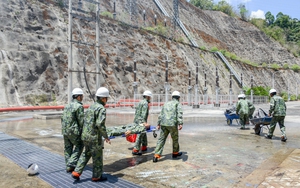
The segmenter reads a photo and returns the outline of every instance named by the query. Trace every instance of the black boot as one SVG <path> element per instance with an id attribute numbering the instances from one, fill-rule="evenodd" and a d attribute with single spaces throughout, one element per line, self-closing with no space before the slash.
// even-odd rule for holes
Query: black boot
<path id="1" fill-rule="evenodd" d="M 172 154 L 172 158 L 177 158 L 177 157 L 182 155 L 182 152 L 178 152 L 177 154 Z"/>

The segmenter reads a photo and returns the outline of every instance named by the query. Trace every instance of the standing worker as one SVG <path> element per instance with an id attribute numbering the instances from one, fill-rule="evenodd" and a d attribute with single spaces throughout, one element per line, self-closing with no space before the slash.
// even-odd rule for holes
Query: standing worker
<path id="1" fill-rule="evenodd" d="M 96 92 L 97 100 L 95 103 L 90 106 L 86 112 L 84 120 L 84 124 L 81 138 L 82 138 L 85 148 L 80 157 L 77 164 L 75 169 L 72 173 L 72 177 L 78 180 L 90 158 L 92 157 L 93 163 L 93 170 L 92 181 L 96 182 L 99 181 L 104 181 L 108 178 L 103 176 L 103 152 L 102 141 L 103 143 L 102 137 L 104 137 L 105 141 L 110 144 L 110 140 L 107 135 L 105 123 L 106 117 L 106 110 L 104 107 L 107 102 L 109 95 L 108 89 L 104 87 L 100 87 Z"/>
<path id="2" fill-rule="evenodd" d="M 83 125 L 84 117 L 84 109 L 82 103 L 83 97 L 83 93 L 82 89 L 78 88 L 74 88 L 72 92 L 72 102 L 64 107 L 63 114 L 61 120 L 62 129 L 62 133 L 64 141 L 64 153 L 66 166 L 66 170 L 67 172 L 71 172 L 74 170 L 80 155 L 82 153 L 83 147 L 83 143 L 81 139 L 81 134 Z"/>
<path id="3" fill-rule="evenodd" d="M 148 117 L 149 113 L 149 109 L 148 105 L 150 102 L 152 95 L 152 94 L 149 90 L 145 90 L 143 94 L 143 100 L 139 102 L 138 106 L 136 108 L 134 122 L 133 122 L 136 126 L 140 126 L 140 124 L 142 124 L 146 127 L 149 127 L 149 125 L 147 122 Z M 141 148 L 141 151 L 147 151 L 147 134 L 145 133 L 140 133 L 142 134 L 138 134 L 135 144 L 134 149 L 133 147 L 132 154 L 135 155 L 141 155 L 140 150 Z"/>
<path id="4" fill-rule="evenodd" d="M 173 141 L 173 149 L 172 158 L 177 158 L 177 157 L 182 155 L 182 152 L 179 152 L 179 137 L 178 130 L 181 130 L 183 126 L 183 115 L 182 106 L 180 102 L 179 103 L 180 98 L 180 94 L 177 90 L 172 93 L 172 100 L 168 102 L 165 103 L 160 114 L 158 118 L 158 122 L 157 129 L 158 131 L 161 127 L 161 132 L 155 149 L 155 153 L 153 158 L 153 162 L 157 162 L 158 160 L 161 156 L 167 138 L 170 132 L 171 137 Z"/>
<path id="5" fill-rule="evenodd" d="M 275 129 L 277 122 L 278 122 L 282 136 L 281 135 L 281 140 L 282 142 L 286 142 L 287 139 L 285 131 L 284 121 L 286 114 L 286 106 L 285 102 L 281 97 L 276 95 L 277 93 L 275 89 L 271 89 L 269 92 L 271 98 L 270 103 L 269 117 L 270 116 L 272 116 L 272 119 L 270 123 L 270 127 L 269 132 L 265 137 L 268 139 L 272 139 L 273 133 Z"/>
<path id="6" fill-rule="evenodd" d="M 245 128 L 246 121 L 248 120 L 249 113 L 249 109 L 247 101 L 244 98 L 244 94 L 240 94 L 239 96 L 238 94 L 238 100 L 236 108 L 236 112 L 238 116 L 239 115 L 240 122 L 241 126 L 240 129 L 244 130 Z"/>

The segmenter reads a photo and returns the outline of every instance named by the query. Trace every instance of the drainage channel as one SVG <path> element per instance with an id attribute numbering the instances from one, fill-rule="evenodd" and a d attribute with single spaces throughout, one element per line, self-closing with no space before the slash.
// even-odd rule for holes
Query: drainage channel
<path id="1" fill-rule="evenodd" d="M 38 164 L 39 168 L 39 172 L 38 177 L 47 182 L 54 187 L 68 188 L 73 187 L 101 187 L 108 188 L 112 187 L 129 188 L 135 187 L 137 188 L 141 188 L 141 186 L 132 183 L 114 176 L 107 174 L 104 175 L 108 178 L 108 181 L 102 182 L 91 182 L 92 172 L 92 168 L 88 167 L 85 168 L 80 180 L 81 181 L 74 181 L 69 173 L 66 173 L 65 166 L 64 157 L 38 147 L 32 144 L 6 134 L 0 131 L 0 153 L 11 160 L 22 168 L 27 169 L 28 165 L 32 163 Z"/>

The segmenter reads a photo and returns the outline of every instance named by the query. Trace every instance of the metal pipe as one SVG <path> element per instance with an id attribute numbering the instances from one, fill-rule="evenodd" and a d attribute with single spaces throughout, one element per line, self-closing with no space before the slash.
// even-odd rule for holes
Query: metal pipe
<path id="1" fill-rule="evenodd" d="M 230 76 L 229 87 L 229 95 L 230 99 L 229 104 L 230 106 L 233 105 L 232 98 L 232 74 L 233 76 L 232 72 L 230 72 Z"/>
<path id="2" fill-rule="evenodd" d="M 72 70 L 72 41 L 71 43 L 72 39 L 72 0 L 69 0 L 69 47 L 68 60 L 68 103 L 70 103 L 72 98 L 72 94 L 71 96 L 72 90 L 72 86 L 73 88 L 72 83 L 73 81 L 72 76 L 72 72 L 69 71 L 70 70 Z"/>
<path id="3" fill-rule="evenodd" d="M 100 33 L 99 35 L 100 18 L 99 13 L 100 15 L 100 5 L 99 0 L 97 0 L 98 4 L 97 2 L 96 18 L 96 64 L 97 64 L 96 68 L 96 72 L 99 73 L 100 71 L 100 53 L 99 55 L 100 47 L 99 43 Z M 99 88 L 100 86 L 100 75 L 98 74 L 96 74 L 96 88 Z"/>
<path id="4" fill-rule="evenodd" d="M 136 64 L 136 60 L 134 60 L 134 81 L 133 85 L 134 91 L 134 100 L 136 99 L 137 91 L 137 86 L 136 77 L 137 69 Z M 134 107 L 135 107 L 135 103 L 136 104 L 134 101 Z"/>
<path id="5" fill-rule="evenodd" d="M 168 100 L 168 92 L 169 88 L 168 79 L 168 65 L 169 59 L 168 61 L 168 57 L 166 54 L 165 69 L 166 69 L 165 72 L 165 87 L 164 85 L 165 89 L 165 102 L 169 101 Z"/>
<path id="6" fill-rule="evenodd" d="M 165 82 L 168 82 L 168 56 L 166 56 L 165 69 Z"/>
<path id="7" fill-rule="evenodd" d="M 146 13 L 144 9 L 143 12 L 143 18 L 144 24 L 145 26 L 146 17 Z"/>
<path id="8" fill-rule="evenodd" d="M 230 77 L 229 88 L 232 89 L 232 72 L 230 72 Z"/>
<path id="9" fill-rule="evenodd" d="M 207 75 L 205 70 L 204 75 L 204 80 L 205 78 L 204 83 L 204 87 L 207 87 Z"/>
<path id="10" fill-rule="evenodd" d="M 116 1 L 114 0 L 113 5 L 113 10 L 114 10 L 113 14 L 113 18 L 116 19 Z"/>
<path id="11" fill-rule="evenodd" d="M 207 103 L 207 75 L 205 70 L 204 75 L 204 105 L 208 104 Z"/>
<path id="12" fill-rule="evenodd" d="M 216 99 L 215 106 L 217 107 L 221 106 L 219 104 L 219 81 L 218 70 L 216 66 Z"/>
<path id="13" fill-rule="evenodd" d="M 136 60 L 134 60 L 134 82 L 136 82 Z"/>
<path id="14" fill-rule="evenodd" d="M 241 83 L 240 88 L 243 89 L 243 74 L 241 72 Z"/>
<path id="15" fill-rule="evenodd" d="M 196 66 L 196 76 L 195 74 L 196 78 L 195 77 L 196 81 L 194 88 L 195 94 L 195 100 L 193 108 L 199 108 L 200 106 L 199 107 L 198 94 L 198 89 L 199 91 L 198 86 L 198 68 L 199 66 L 197 61 Z"/>
<path id="16" fill-rule="evenodd" d="M 189 80 L 188 93 L 188 105 L 191 105 L 192 101 L 191 103 L 191 88 L 192 90 L 191 81 L 191 71 L 189 68 Z"/>
<path id="17" fill-rule="evenodd" d="M 198 85 L 198 62 L 196 65 L 196 85 Z"/>
<path id="18" fill-rule="evenodd" d="M 253 104 L 253 75 L 251 75 L 251 101 Z"/>

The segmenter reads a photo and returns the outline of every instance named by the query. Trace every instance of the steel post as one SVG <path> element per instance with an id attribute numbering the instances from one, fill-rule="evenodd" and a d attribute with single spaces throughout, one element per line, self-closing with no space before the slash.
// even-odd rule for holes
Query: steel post
<path id="1" fill-rule="evenodd" d="M 68 62 L 68 103 L 72 102 L 71 101 L 72 95 L 71 96 L 72 90 L 72 81 L 73 83 L 72 75 L 72 71 L 71 71 L 73 66 L 72 65 L 72 34 L 72 0 L 69 0 L 69 45 Z"/>
<path id="2" fill-rule="evenodd" d="M 99 40 L 100 36 L 99 29 L 100 23 L 99 25 L 100 19 L 100 15 L 99 17 L 100 11 L 100 4 L 99 0 L 97 0 L 97 4 L 96 17 L 96 65 L 97 63 L 96 70 L 97 74 L 96 75 L 96 88 L 99 88 L 100 86 L 100 53 L 99 55 L 100 47 Z"/>

